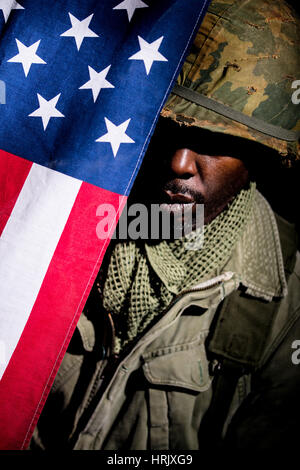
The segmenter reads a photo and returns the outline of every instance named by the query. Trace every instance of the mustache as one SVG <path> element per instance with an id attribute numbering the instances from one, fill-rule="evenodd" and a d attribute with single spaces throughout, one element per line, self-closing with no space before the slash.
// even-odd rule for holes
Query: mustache
<path id="1" fill-rule="evenodd" d="M 190 196 L 194 201 L 197 204 L 204 204 L 205 200 L 203 194 L 192 189 L 193 188 L 188 188 L 183 182 L 171 181 L 169 182 L 168 182 L 163 186 L 163 190 L 173 192 L 171 193 L 177 194 L 177 193 Z"/>

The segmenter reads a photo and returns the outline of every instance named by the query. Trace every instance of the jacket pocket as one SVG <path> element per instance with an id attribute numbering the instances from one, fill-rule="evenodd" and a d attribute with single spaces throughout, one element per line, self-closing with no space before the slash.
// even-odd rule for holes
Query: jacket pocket
<path id="1" fill-rule="evenodd" d="M 178 387 L 197 392 L 207 391 L 211 384 L 211 379 L 209 375 L 207 358 L 202 337 L 201 339 L 192 343 L 163 348 L 143 355 L 144 362 L 143 367 L 144 375 L 150 384 L 162 386 Z"/>
<path id="2" fill-rule="evenodd" d="M 163 450 L 177 448 L 180 444 L 187 448 L 198 448 L 197 433 L 191 426 L 195 409 L 195 403 L 200 392 L 204 392 L 210 388 L 211 383 L 203 338 L 192 343 L 172 346 L 155 350 L 143 355 L 143 371 L 148 384 L 148 404 L 149 444 L 151 450 Z"/>

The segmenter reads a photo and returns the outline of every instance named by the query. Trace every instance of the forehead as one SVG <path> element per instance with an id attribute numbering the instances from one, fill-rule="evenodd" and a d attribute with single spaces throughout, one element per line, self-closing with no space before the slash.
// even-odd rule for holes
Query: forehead
<path id="1" fill-rule="evenodd" d="M 245 153 L 245 148 L 249 145 L 249 141 L 231 135 L 216 133 L 203 128 L 190 125 L 186 122 L 182 123 L 176 122 L 168 118 L 160 117 L 151 141 L 150 149 L 157 148 L 163 149 L 170 152 L 182 148 L 190 149 L 200 154 L 206 155 L 210 155 L 242 157 Z"/>
<path id="2" fill-rule="evenodd" d="M 156 161 L 158 165 L 165 159 L 171 158 L 172 153 L 179 149 L 189 149 L 199 154 L 211 156 L 229 156 L 243 161 L 247 167 L 252 173 L 257 180 L 257 175 L 265 174 L 271 167 L 272 171 L 282 170 L 281 160 L 279 154 L 274 150 L 265 146 L 258 142 L 250 141 L 244 138 L 215 132 L 191 125 L 176 122 L 169 118 L 164 117 L 160 117 L 148 149 L 146 161 Z"/>

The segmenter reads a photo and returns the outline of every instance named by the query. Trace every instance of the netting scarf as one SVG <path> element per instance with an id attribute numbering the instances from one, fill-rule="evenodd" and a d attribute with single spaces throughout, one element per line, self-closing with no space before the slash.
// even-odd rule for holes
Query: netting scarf
<path id="1" fill-rule="evenodd" d="M 111 255 L 103 290 L 103 308 L 112 314 L 115 323 L 116 333 L 115 353 L 119 353 L 121 349 L 143 331 L 156 316 L 163 313 L 175 296 L 203 280 L 208 279 L 211 274 L 222 268 L 228 259 L 250 216 L 255 189 L 255 184 L 251 183 L 249 189 L 243 189 L 226 209 L 200 231 L 193 232 L 190 236 L 171 241 L 162 241 L 156 244 L 140 243 L 129 241 L 117 243 Z M 187 243 L 195 242 L 202 235 L 203 239 L 202 248 L 198 250 L 187 249 Z"/>

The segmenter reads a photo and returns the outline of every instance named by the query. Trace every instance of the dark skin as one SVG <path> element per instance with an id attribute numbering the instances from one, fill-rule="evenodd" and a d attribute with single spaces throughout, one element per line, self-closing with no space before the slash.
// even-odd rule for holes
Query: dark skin
<path id="1" fill-rule="evenodd" d="M 176 216 L 181 213 L 185 204 L 204 204 L 204 223 L 208 224 L 227 207 L 241 189 L 247 186 L 249 182 L 249 174 L 246 164 L 240 159 L 233 156 L 228 156 L 226 145 L 222 145 L 222 135 L 209 134 L 210 142 L 203 138 L 203 129 L 181 126 L 167 119 L 162 119 L 159 123 L 150 145 L 134 187 L 130 196 L 130 202 L 139 202 L 148 205 L 152 203 L 163 204 L 169 212 L 173 212 Z"/>
<path id="2" fill-rule="evenodd" d="M 213 156 L 195 152 L 187 148 L 183 148 L 176 151 L 171 157 L 169 161 L 172 179 L 168 180 L 163 190 L 169 199 L 171 204 L 178 202 L 191 203 L 196 203 L 200 201 L 204 203 L 204 220 L 205 224 L 210 222 L 225 209 L 229 202 L 231 202 L 239 191 L 245 186 L 248 180 L 248 171 L 242 161 L 229 156 Z"/>

